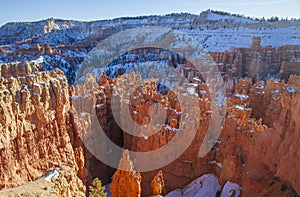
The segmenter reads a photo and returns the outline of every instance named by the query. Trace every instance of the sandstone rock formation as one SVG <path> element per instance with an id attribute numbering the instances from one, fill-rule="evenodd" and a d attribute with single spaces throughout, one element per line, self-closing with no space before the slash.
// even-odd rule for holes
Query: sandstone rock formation
<path id="1" fill-rule="evenodd" d="M 0 169 L 1 189 L 14 187 L 33 180 L 42 175 L 43 172 L 50 168 L 64 165 L 68 166 L 75 171 L 79 170 L 78 175 L 84 180 L 86 176 L 84 172 L 84 162 L 80 145 L 73 122 L 69 97 L 69 89 L 66 77 L 63 72 L 57 69 L 50 72 L 37 72 L 39 69 L 35 63 L 12 63 L 5 65 L 1 65 L 0 92 L 0 106 L 1 110 L 0 119 L 0 158 L 1 162 Z M 74 151 L 74 148 L 79 148 Z"/>
<path id="2" fill-rule="evenodd" d="M 132 196 L 139 197 L 141 196 L 141 176 L 139 172 L 135 172 L 133 168 L 133 164 L 131 160 L 130 159 L 129 152 L 125 150 L 119 164 L 120 168 L 125 170 L 120 170 L 118 169 L 115 173 L 112 178 L 112 182 L 110 186 L 110 191 L 114 197 L 128 197 Z"/>
<path id="3" fill-rule="evenodd" d="M 62 164 L 71 166 L 83 180 L 93 178 L 88 175 L 87 171 L 95 176 L 107 168 L 104 164 L 100 165 L 98 161 L 84 148 L 79 136 L 85 127 L 75 122 L 78 117 L 71 112 L 71 106 L 75 104 L 73 99 L 69 102 L 69 96 L 84 95 L 90 96 L 92 105 L 80 104 L 86 111 L 95 109 L 101 125 L 108 135 L 121 146 L 138 151 L 146 151 L 163 146 L 176 134 L 176 130 L 180 121 L 179 115 L 182 109 L 171 90 L 165 96 L 157 91 L 155 81 L 137 89 L 128 102 L 135 104 L 130 109 L 133 119 L 142 124 L 147 123 L 148 111 L 151 102 L 156 101 L 167 108 L 167 118 L 164 126 L 160 132 L 145 138 L 152 130 L 143 130 L 145 137 L 134 137 L 122 132 L 118 127 L 113 126 L 115 121 L 111 109 L 111 99 L 115 97 L 111 92 L 116 83 L 123 83 L 123 89 L 129 89 L 131 85 L 117 79 L 108 79 L 104 76 L 100 76 L 97 83 L 96 79 L 92 77 L 86 79 L 86 83 L 81 88 L 69 89 L 65 78 L 62 72 L 58 70 L 51 72 L 40 72 L 34 63 L 16 65 L 12 64 L 1 66 L 2 111 L 1 138 L 1 174 L 4 181 L 1 188 L 9 188 L 34 179 L 50 167 L 57 167 Z M 199 115 L 201 119 L 195 139 L 185 153 L 167 166 L 161 169 L 164 173 L 164 187 L 166 192 L 183 187 L 198 177 L 208 172 L 217 175 L 222 186 L 228 181 L 232 181 L 242 186 L 243 196 L 257 196 L 264 195 L 281 196 L 296 195 L 299 191 L 297 164 L 299 160 L 297 153 L 298 139 L 297 135 L 298 125 L 299 76 L 291 76 L 287 84 L 270 79 L 267 83 L 261 82 L 252 83 L 252 79 L 248 78 L 238 80 L 227 102 L 227 113 L 222 133 L 213 149 L 203 158 L 197 157 L 200 148 L 199 143 L 203 139 L 209 123 L 212 112 L 210 108 L 210 100 L 207 87 L 203 84 L 193 86 L 200 97 L 198 102 L 201 109 Z M 138 196 L 162 193 L 161 186 L 152 181 L 158 171 L 142 173 L 121 171 L 117 171 L 114 176 L 115 183 L 110 188 L 119 195 L 123 191 L 122 187 L 129 177 L 137 176 L 131 179 L 135 189 L 128 190 Z M 133 168 L 126 151 L 120 164 Z M 140 81 L 137 75 L 127 75 L 134 81 Z M 125 91 L 119 90 L 118 95 L 122 96 Z M 109 177 L 107 171 L 104 176 Z M 263 102 L 262 107 L 258 101 Z"/>
<path id="4" fill-rule="evenodd" d="M 59 175 L 58 179 L 57 179 L 53 181 L 55 185 L 54 188 L 58 189 L 57 190 L 56 196 L 86 196 L 86 187 L 82 182 L 82 180 L 78 178 L 74 172 L 73 170 L 68 167 L 60 167 L 59 170 L 60 175 Z"/>
<path id="5" fill-rule="evenodd" d="M 112 178 L 112 182 L 110 186 L 110 191 L 113 197 L 114 196 L 141 196 L 141 190 L 142 192 L 141 183 L 142 177 L 139 172 L 134 171 L 134 167 L 132 161 L 130 160 L 130 156 L 128 150 L 124 150 L 122 157 L 119 164 L 119 168 L 114 174 Z M 158 172 L 153 179 L 151 183 L 152 195 L 153 196 L 159 196 L 163 193 L 164 187 L 164 183 L 162 171 L 158 171 Z M 147 186 L 150 187 L 150 185 Z"/>
<path id="6" fill-rule="evenodd" d="M 298 169 L 296 164 L 299 160 L 299 156 L 296 151 L 299 144 L 299 141 L 297 137 L 297 132 L 299 124 L 298 118 L 299 116 L 299 101 L 299 87 L 295 84 L 299 84 L 300 80 L 299 76 L 291 76 L 288 84 L 283 86 L 283 90 L 279 96 L 273 97 L 281 100 L 281 105 L 277 106 L 277 110 L 279 107 L 279 114 L 277 119 L 273 122 L 273 127 L 265 131 L 260 133 L 256 136 L 255 141 L 257 142 L 256 146 L 261 147 L 259 151 L 257 148 L 253 155 L 258 156 L 257 161 L 259 160 L 261 164 L 265 165 L 265 173 L 274 173 L 274 176 L 286 182 L 281 185 L 281 190 L 285 190 L 291 186 L 299 195 L 299 184 L 296 180 L 299 174 Z"/>
<path id="7" fill-rule="evenodd" d="M 265 88 L 263 82 L 259 82 L 250 87 L 243 82 L 244 95 L 239 90 L 238 99 L 229 99 L 230 104 L 228 110 L 229 112 L 220 138 L 222 142 L 216 146 L 218 150 L 215 156 L 215 161 L 221 164 L 215 168 L 221 184 L 225 184 L 226 180 L 230 180 L 243 186 L 242 192 L 244 196 L 282 196 L 297 195 L 299 184 L 293 181 L 297 173 L 292 176 L 288 175 L 287 169 L 286 165 L 298 160 L 298 156 L 291 156 L 293 153 L 293 145 L 286 140 L 295 134 L 294 126 L 298 124 L 294 121 L 296 116 L 286 116 L 288 111 L 293 110 L 289 107 L 289 101 L 281 99 L 284 97 L 289 99 L 295 97 L 298 91 L 292 87 L 300 78 L 292 76 L 288 84 L 276 83 L 273 78 L 268 81 Z M 264 109 L 271 110 L 279 111 L 279 115 L 273 112 L 268 114 L 265 121 L 272 120 L 271 128 L 263 124 L 265 120 L 252 118 L 251 114 L 260 114 Z M 264 104 L 265 106 L 249 108 L 256 99 L 252 98 L 261 94 L 266 95 L 266 98 L 274 98 L 272 102 Z M 298 144 L 300 142 L 295 138 L 292 143 Z M 297 167 L 293 166 L 293 172 L 297 171 Z M 281 100 L 280 105 L 276 104 L 277 100 Z M 287 127 L 290 132 L 282 131 Z M 283 170 L 285 174 L 278 175 Z M 277 118 L 272 119 L 272 115 L 276 116 Z M 278 159 L 284 157 L 281 155 L 285 155 L 285 159 Z M 287 137 L 280 137 L 280 134 Z M 250 95 L 246 93 L 250 91 Z M 280 150 L 284 152 L 277 152 Z"/>
<path id="8" fill-rule="evenodd" d="M 83 150 L 84 151 L 82 147 L 77 147 L 79 148 L 75 148 L 75 162 L 77 163 L 78 167 L 77 176 L 82 180 L 85 185 L 86 183 L 86 179 L 89 174 L 86 169 L 85 162 L 84 154 Z"/>
<path id="9" fill-rule="evenodd" d="M 151 184 L 152 191 L 152 195 L 155 196 L 162 195 L 164 187 L 164 183 L 162 171 L 159 171 L 155 176 L 152 181 Z"/>
<path id="10" fill-rule="evenodd" d="M 213 173 L 217 175 L 222 186 L 228 181 L 232 181 L 242 186 L 242 190 L 243 196 L 261 196 L 265 195 L 280 196 L 294 195 L 298 192 L 297 173 L 290 174 L 287 169 L 292 168 L 297 171 L 295 162 L 299 161 L 294 148 L 298 142 L 295 136 L 297 132 L 297 112 L 292 108 L 291 103 L 297 104 L 298 92 L 297 86 L 299 78 L 292 76 L 287 84 L 277 82 L 273 79 L 268 80 L 265 87 L 264 82 L 258 82 L 252 85 L 252 79 L 248 78 L 239 80 L 236 85 L 231 97 L 227 101 L 227 113 L 221 135 L 215 146 L 205 157 L 201 158 L 197 157 L 200 148 L 199 144 L 202 140 L 207 129 L 210 119 L 210 98 L 199 98 L 199 104 L 201 107 L 201 123 L 198 128 L 197 134 L 193 142 L 183 155 L 167 166 L 161 169 L 164 173 L 165 187 L 167 193 L 177 188 L 181 188 L 196 178 L 208 172 Z M 164 135 L 152 135 L 147 138 L 143 137 L 134 137 L 124 133 L 124 146 L 136 151 L 142 151 L 153 150 L 153 147 L 159 147 L 164 145 L 175 135 L 170 131 L 176 127 L 176 122 L 180 121 L 172 111 L 180 111 L 170 91 L 165 97 L 161 97 L 152 89 L 149 83 L 141 89 L 137 89 L 136 96 L 129 102 L 133 102 L 137 108 L 131 109 L 131 112 L 137 111 L 136 115 L 132 113 L 132 118 L 138 122 L 142 123 L 143 118 L 147 117 L 147 102 L 151 102 L 151 97 L 144 98 L 142 94 L 151 95 L 158 100 L 166 100 L 162 104 L 170 109 L 167 120 L 168 129 L 159 131 L 164 133 Z M 142 195 L 146 196 L 151 194 L 149 185 L 156 172 L 151 172 L 141 173 L 142 177 Z M 117 78 L 116 80 L 108 80 L 102 77 L 99 80 L 101 84 L 119 83 Z M 259 108 L 257 102 L 258 98 L 264 99 L 264 106 Z M 123 88 L 130 89 L 130 85 L 124 84 Z M 282 155 L 286 155 L 285 159 L 281 159 Z M 290 132 L 284 132 L 287 128 Z M 140 113 L 145 115 L 139 117 Z M 136 77 L 131 80 L 138 80 Z M 145 133 L 152 131 L 143 131 Z M 279 154 L 276 150 L 280 150 Z M 120 90 L 120 93 L 125 92 Z"/>
<path id="11" fill-rule="evenodd" d="M 71 103 L 75 112 L 74 116 L 76 128 L 78 134 L 77 138 L 84 139 L 91 145 L 84 149 L 85 168 L 88 172 L 92 172 L 86 181 L 88 185 L 96 176 L 105 184 L 109 183 L 112 176 L 115 171 L 112 167 L 106 165 L 97 159 L 97 158 L 90 149 L 99 146 L 99 139 L 97 136 L 99 131 L 91 128 L 98 128 L 98 123 L 100 126 L 102 131 L 115 143 L 119 146 L 123 146 L 123 134 L 121 130 L 115 122 L 111 109 L 111 91 L 114 84 L 109 84 L 107 78 L 103 75 L 98 81 L 103 85 L 99 86 L 95 78 L 91 75 L 89 75 L 83 84 L 78 85 L 71 90 Z M 109 153 L 110 148 L 105 143 L 101 143 L 100 145 L 103 149 L 104 154 Z M 91 117 L 86 114 L 92 114 L 94 112 L 97 119 L 91 122 Z M 116 161 L 119 161 L 121 155 L 114 155 Z"/>
<path id="12" fill-rule="evenodd" d="M 224 72 L 225 78 L 231 78 L 250 77 L 256 82 L 262 80 L 266 81 L 268 79 L 272 76 L 277 77 L 281 80 L 287 80 L 291 74 L 299 75 L 299 69 L 300 62 L 298 54 L 300 50 L 299 46 L 284 46 L 276 48 L 268 47 L 264 47 L 260 45 L 261 39 L 260 37 L 252 37 L 252 44 L 250 48 L 234 48 L 230 50 L 223 52 L 212 52 L 210 53 L 213 58 L 218 65 L 221 72 Z"/>
<path id="13" fill-rule="evenodd" d="M 149 120 L 149 114 L 148 110 L 150 105 L 155 101 L 159 103 L 167 109 L 167 116 L 166 121 L 161 130 L 153 135 L 151 135 L 151 130 L 143 130 L 141 137 L 134 136 L 124 133 L 124 147 L 136 151 L 147 151 L 156 149 L 167 144 L 178 131 L 178 123 L 180 120 L 180 114 L 181 110 L 176 97 L 170 90 L 165 97 L 156 91 L 156 86 L 155 82 L 150 82 L 142 88 L 137 88 L 129 101 L 132 105 L 130 107 L 131 116 L 138 124 L 146 124 Z M 174 164 L 163 169 L 166 177 L 167 175 L 168 180 L 174 180 L 165 184 L 167 192 L 176 187 L 182 187 L 193 179 L 194 176 L 199 176 L 206 170 L 212 168 L 212 166 L 208 165 L 204 168 L 198 169 L 199 171 L 193 175 L 191 162 L 194 160 L 198 162 L 200 160 L 195 160 L 193 154 L 198 154 L 198 144 L 197 140 L 203 140 L 204 134 L 199 132 L 190 149 L 190 152 L 185 153 L 184 156 L 180 157 Z M 121 88 L 117 93 L 119 97 L 126 98 L 124 94 L 129 91 L 132 87 L 131 83 L 126 83 L 133 81 L 137 85 L 141 79 L 137 76 L 133 74 L 126 75 L 131 80 L 111 79 L 106 79 L 103 75 L 99 79 L 100 86 L 105 93 L 106 96 L 101 96 L 106 99 L 106 101 L 102 99 L 102 106 L 108 106 L 111 99 L 110 91 L 109 90 L 110 84 L 121 83 L 117 86 Z M 149 173 L 142 173 L 142 176 L 145 177 L 145 181 L 142 181 L 143 195 L 151 195 L 151 181 L 157 172 L 151 172 Z M 199 100 L 200 105 L 203 107 L 201 112 L 203 120 L 206 120 L 206 125 L 200 126 L 203 130 L 207 129 L 208 123 L 207 118 L 204 118 L 209 116 L 208 112 L 209 108 L 208 98 L 207 100 L 203 94 L 203 98 Z M 200 165 L 210 161 L 212 155 L 206 159 L 200 162 L 196 165 Z M 173 166 L 177 166 L 175 171 Z M 130 116 L 121 116 L 130 118 Z M 127 121 L 123 120 L 125 125 Z M 203 91 L 206 89 L 202 86 Z M 98 119 L 103 121 L 103 118 Z"/>
<path id="14" fill-rule="evenodd" d="M 51 70 L 55 68 L 59 68 L 64 71 L 64 73 L 67 77 L 69 84 L 73 84 L 76 76 L 76 71 L 81 64 L 87 52 L 85 48 L 78 46 L 63 46 L 59 45 L 54 48 L 48 43 L 41 44 L 41 45 L 37 42 L 33 42 L 29 44 L 23 43 L 16 43 L 16 48 L 11 49 L 10 47 L 6 49 L 5 53 L 0 53 L 0 59 L 7 63 L 12 62 L 19 61 L 23 62 L 30 61 L 36 62 L 38 64 L 37 66 L 40 71 Z M 21 47 L 25 45 L 27 47 Z"/>

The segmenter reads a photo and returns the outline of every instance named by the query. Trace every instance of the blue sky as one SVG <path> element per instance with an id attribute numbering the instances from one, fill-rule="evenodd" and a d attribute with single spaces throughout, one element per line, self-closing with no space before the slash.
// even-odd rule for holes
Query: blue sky
<path id="1" fill-rule="evenodd" d="M 34 21 L 53 17 L 56 18 L 83 20 L 95 20 L 120 17 L 123 16 L 134 16 L 156 14 L 160 15 L 177 12 L 187 12 L 197 14 L 206 9 L 220 10 L 234 13 L 243 14 L 247 16 L 264 17 L 268 18 L 272 16 L 295 18 L 300 18 L 300 0 L 129 0 L 47 0 L 49 1 L 41 0 L 6 0 L 1 2 L 0 12 L 1 14 L 0 21 L 0 25 L 14 21 Z"/>

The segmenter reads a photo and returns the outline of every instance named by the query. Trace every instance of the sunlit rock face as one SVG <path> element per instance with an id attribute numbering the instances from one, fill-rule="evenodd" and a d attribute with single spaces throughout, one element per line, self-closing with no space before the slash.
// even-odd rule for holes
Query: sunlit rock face
<path id="1" fill-rule="evenodd" d="M 300 75 L 299 71 L 300 59 L 299 60 L 300 46 L 284 46 L 276 48 L 264 46 L 261 46 L 261 37 L 252 37 L 252 45 L 248 48 L 233 48 L 230 50 L 223 52 L 211 52 L 211 55 L 217 64 L 221 72 L 223 72 L 226 78 L 250 77 L 256 82 L 261 80 L 265 81 L 272 77 L 281 80 L 288 80 L 290 75 L 293 74 Z"/>
<path id="2" fill-rule="evenodd" d="M 79 139 L 76 138 L 76 131 L 73 127 L 73 119 L 71 113 L 71 107 L 69 99 L 69 89 L 66 77 L 63 72 L 57 69 L 50 72 L 38 72 L 38 64 L 25 62 L 27 63 L 14 63 L 1 65 L 0 105 L 1 107 L 0 139 L 1 177 L 0 175 L 1 183 L 0 188 L 10 188 L 31 181 L 40 176 L 49 168 L 65 165 L 69 166 L 75 171 L 80 170 L 80 176 L 84 181 L 87 175 L 83 173 L 84 169 L 84 159 L 82 156 L 82 150 L 78 149 L 74 152 L 74 148 L 80 147 Z M 77 163 L 81 163 L 78 168 Z"/>
<path id="3" fill-rule="evenodd" d="M 207 114 L 201 116 L 203 119 L 198 129 L 197 135 L 195 140 L 183 155 L 169 165 L 161 169 L 164 175 L 164 192 L 167 193 L 178 188 L 182 188 L 193 180 L 207 172 L 217 175 L 220 185 L 226 189 L 225 184 L 229 181 L 239 184 L 242 188 L 236 188 L 236 192 L 242 191 L 244 196 L 278 195 L 287 196 L 291 194 L 296 194 L 298 185 L 296 181 L 297 173 L 293 173 L 289 174 L 289 168 L 293 168 L 294 172 L 297 170 L 296 165 L 291 163 L 298 161 L 298 157 L 292 156 L 295 154 L 294 143 L 299 143 L 297 139 L 293 139 L 297 133 L 297 108 L 293 108 L 291 103 L 297 104 L 298 90 L 295 85 L 298 83 L 299 77 L 291 76 L 288 84 L 280 83 L 276 82 L 272 79 L 268 80 L 266 85 L 262 82 L 258 82 L 252 85 L 252 79 L 239 80 L 235 87 L 234 93 L 227 99 L 227 113 L 224 126 L 220 137 L 213 149 L 203 158 L 198 158 L 199 146 L 199 142 L 203 138 L 203 134 L 207 129 L 207 125 L 210 118 L 209 99 L 200 99 L 201 109 L 206 109 Z M 157 135 L 146 137 L 133 137 L 124 133 L 124 146 L 133 150 L 138 150 L 142 151 L 151 150 L 155 147 L 159 147 L 165 144 L 166 140 L 175 135 L 170 132 L 174 126 L 171 117 L 168 129 L 160 131 L 166 133 L 163 135 Z M 150 183 L 157 171 L 142 173 L 142 195 L 151 195 Z M 265 97 L 271 99 L 265 104 L 265 108 L 252 107 L 260 94 L 268 95 Z M 144 113 L 144 104 L 138 101 L 139 99 L 144 100 L 141 88 L 140 98 L 135 97 L 134 101 L 138 108 L 138 113 Z M 172 106 L 171 92 L 163 98 L 171 103 L 168 104 L 164 103 L 165 106 Z M 138 115 L 132 117 L 137 121 L 140 121 Z M 151 91 L 146 85 L 144 91 Z M 289 133 L 284 132 L 285 128 L 289 130 Z M 277 104 L 278 98 L 281 104 Z M 106 83 L 111 80 L 104 80 Z M 176 108 L 176 101 L 173 106 Z M 176 110 L 180 111 L 180 107 Z M 253 114 L 258 117 L 256 119 Z M 287 137 L 279 137 L 283 135 Z"/>
<path id="4" fill-rule="evenodd" d="M 111 195 L 117 197 L 126 196 L 133 196 L 140 197 L 141 195 L 141 176 L 139 172 L 135 172 L 133 168 L 134 168 L 132 161 L 131 162 L 129 152 L 125 150 L 120 161 L 119 165 L 120 169 L 118 169 L 114 174 L 112 178 L 112 183 L 110 186 L 110 192 L 113 194 Z M 121 169 L 125 169 L 123 170 L 119 170 Z"/>
<path id="5" fill-rule="evenodd" d="M 243 189 L 243 195 L 249 196 L 258 195 L 283 195 L 296 194 L 297 183 L 290 182 L 293 178 L 283 176 L 278 178 L 275 174 L 281 169 L 273 168 L 266 158 L 275 158 L 276 151 L 271 152 L 267 147 L 270 142 L 265 139 L 274 137 L 271 133 L 282 120 L 284 105 L 286 109 L 288 104 L 284 104 L 283 99 L 288 100 L 285 95 L 297 95 L 297 76 L 291 76 L 287 84 L 283 81 L 278 83 L 274 78 L 265 81 L 256 81 L 251 78 L 244 78 L 224 77 L 228 87 L 227 111 L 221 135 L 214 146 L 204 158 L 199 157 L 199 150 L 211 119 L 211 100 L 207 86 L 199 81 L 193 81 L 193 73 L 183 73 L 191 79 L 194 90 L 189 92 L 199 93 L 197 100 L 200 106 L 199 117 L 200 121 L 195 138 L 188 149 L 178 158 L 167 166 L 160 169 L 164 175 L 164 188 L 166 193 L 178 188 L 182 188 L 195 179 L 206 173 L 212 173 L 217 176 L 222 187 L 229 181 L 239 184 Z M 133 95 L 127 100 L 119 99 L 129 106 L 130 116 L 136 123 L 141 125 L 149 123 L 149 110 L 152 103 L 156 102 L 163 106 L 167 113 L 167 117 L 163 127 L 152 136 L 153 130 L 143 129 L 139 137 L 130 135 L 125 132 L 121 135 L 112 135 L 121 132 L 119 127 L 111 127 L 108 133 L 127 149 L 144 152 L 154 150 L 164 146 L 171 141 L 174 136 L 178 135 L 178 123 L 183 120 L 180 117 L 181 108 L 175 95 L 170 89 L 163 93 L 158 89 L 158 85 L 154 81 L 150 81 L 135 90 Z M 105 120 L 110 119 L 110 123 L 114 122 L 110 107 L 112 98 L 124 98 L 136 84 L 140 84 L 141 78 L 133 73 L 127 74 L 121 73 L 125 77 L 108 78 L 102 75 L 98 79 L 99 87 L 95 86 L 97 94 L 95 102 L 97 106 L 99 120 L 106 130 L 107 125 Z M 149 172 L 141 173 L 142 179 L 141 183 L 142 195 L 152 195 L 150 184 L 158 170 Z M 294 123 L 290 123 L 293 117 L 289 114 L 283 118 L 291 124 L 292 131 L 296 132 L 292 127 Z M 289 150 L 290 144 L 282 145 L 286 142 L 281 138 L 282 149 Z M 112 89 L 117 86 L 119 90 L 112 94 Z M 90 84 L 94 84 L 98 80 L 94 79 Z M 128 121 L 124 121 L 125 126 Z M 145 165 L 149 164 L 145 160 Z M 269 137 L 260 137 L 266 135 Z"/>

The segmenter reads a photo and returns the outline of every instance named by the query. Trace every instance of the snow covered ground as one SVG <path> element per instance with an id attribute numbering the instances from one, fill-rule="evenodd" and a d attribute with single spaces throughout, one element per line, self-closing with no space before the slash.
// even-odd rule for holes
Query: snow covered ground
<path id="1" fill-rule="evenodd" d="M 233 47 L 237 48 L 246 47 L 250 47 L 252 40 L 252 36 L 261 37 L 261 42 L 262 46 L 267 46 L 278 47 L 284 45 L 300 45 L 300 26 L 292 26 L 285 28 L 258 28 L 256 29 L 244 27 L 234 28 L 229 28 L 207 29 L 182 29 L 182 31 L 194 37 L 209 51 L 223 51 L 228 50 Z"/>
<path id="2" fill-rule="evenodd" d="M 166 197 L 209 197 L 216 196 L 217 192 L 221 189 L 221 187 L 216 176 L 212 174 L 206 174 L 193 181 L 183 189 L 178 189 L 171 192 L 166 195 Z"/>
<path id="3" fill-rule="evenodd" d="M 167 194 L 165 197 L 212 197 L 216 196 L 217 192 L 221 191 L 221 185 L 219 184 L 218 179 L 215 175 L 211 174 L 205 174 L 192 182 L 182 189 L 177 189 Z M 235 183 L 227 181 L 223 188 L 222 192 L 221 193 L 221 197 L 231 197 L 235 193 L 234 197 L 239 197 L 241 194 L 242 187 Z"/>
<path id="4" fill-rule="evenodd" d="M 234 197 L 239 197 L 241 195 L 242 187 L 239 185 L 235 183 L 228 181 L 227 181 L 223 188 L 222 192 L 221 193 L 221 197 L 230 197 L 234 195 L 232 194 L 235 194 Z"/>

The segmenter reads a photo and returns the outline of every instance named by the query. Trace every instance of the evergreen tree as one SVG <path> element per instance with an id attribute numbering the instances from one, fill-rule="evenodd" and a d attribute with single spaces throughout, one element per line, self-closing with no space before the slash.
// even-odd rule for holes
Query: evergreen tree
<path id="1" fill-rule="evenodd" d="M 89 197 L 107 197 L 107 194 L 104 192 L 105 188 L 102 184 L 101 180 L 99 178 L 95 178 L 92 182 L 92 183 L 89 187 Z"/>

